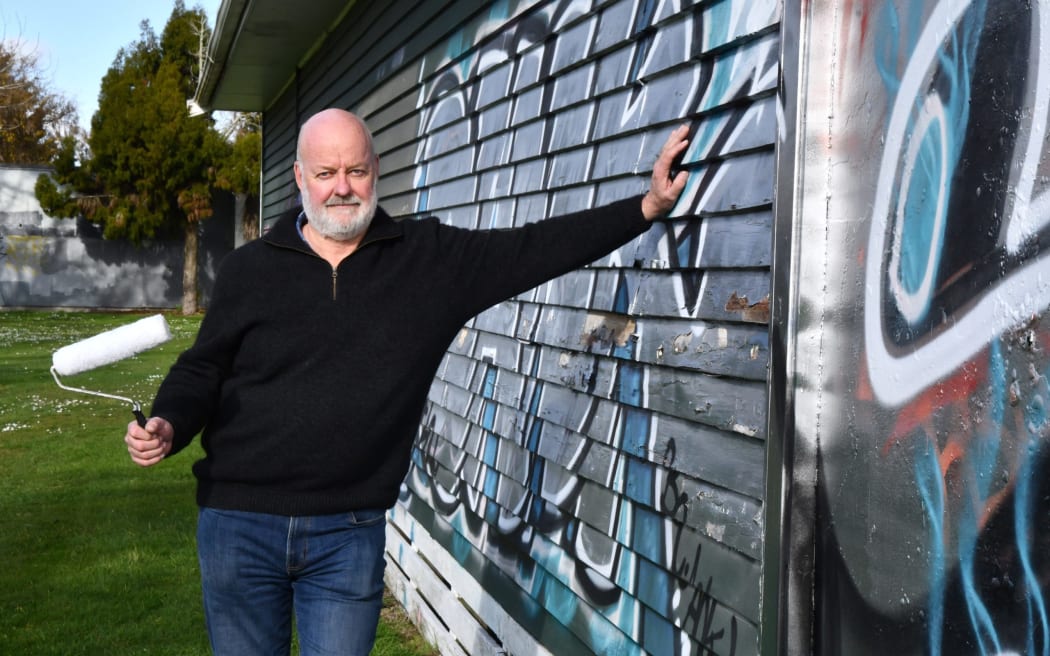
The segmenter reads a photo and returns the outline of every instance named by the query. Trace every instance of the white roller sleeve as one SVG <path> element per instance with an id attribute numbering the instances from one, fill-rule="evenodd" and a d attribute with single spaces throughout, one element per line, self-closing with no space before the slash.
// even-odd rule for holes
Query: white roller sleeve
<path id="1" fill-rule="evenodd" d="M 53 367 L 59 375 L 72 375 L 121 360 L 156 346 L 170 339 L 172 334 L 163 315 L 157 314 L 102 333 L 59 349 L 53 355 Z"/>

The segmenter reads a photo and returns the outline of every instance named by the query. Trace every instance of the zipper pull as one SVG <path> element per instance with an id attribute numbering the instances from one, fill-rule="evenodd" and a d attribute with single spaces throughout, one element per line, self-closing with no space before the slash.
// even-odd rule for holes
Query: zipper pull
<path id="1" fill-rule="evenodd" d="M 338 275 L 337 271 L 334 267 L 332 270 L 332 299 L 334 302 L 337 298 L 336 290 L 337 292 L 337 279 Z"/>

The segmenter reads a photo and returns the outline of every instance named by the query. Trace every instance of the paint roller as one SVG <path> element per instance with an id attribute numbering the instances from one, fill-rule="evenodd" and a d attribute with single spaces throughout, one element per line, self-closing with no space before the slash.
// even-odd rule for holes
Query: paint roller
<path id="1" fill-rule="evenodd" d="M 63 347 L 53 353 L 53 363 L 50 370 L 58 386 L 64 390 L 88 394 L 126 402 L 132 406 L 132 411 L 139 425 L 145 427 L 146 419 L 138 403 L 132 399 L 98 391 L 66 386 L 58 376 L 70 376 L 125 359 L 168 341 L 172 336 L 168 325 L 163 316 L 158 314 L 98 334 L 94 336 Z"/>

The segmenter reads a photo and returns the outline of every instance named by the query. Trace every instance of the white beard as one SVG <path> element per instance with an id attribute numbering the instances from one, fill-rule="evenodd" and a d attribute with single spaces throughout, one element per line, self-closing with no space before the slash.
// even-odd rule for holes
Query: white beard
<path id="1" fill-rule="evenodd" d="M 338 241 L 351 241 L 363 235 L 368 228 L 376 212 L 378 200 L 377 195 L 373 192 L 369 201 L 365 203 L 355 195 L 343 197 L 332 195 L 324 205 L 318 205 L 312 202 L 309 192 L 304 187 L 301 191 L 304 212 L 312 229 L 326 237 Z M 358 202 L 357 208 L 353 210 L 348 218 L 339 218 L 332 216 L 328 208 L 334 206 L 344 206 Z"/>

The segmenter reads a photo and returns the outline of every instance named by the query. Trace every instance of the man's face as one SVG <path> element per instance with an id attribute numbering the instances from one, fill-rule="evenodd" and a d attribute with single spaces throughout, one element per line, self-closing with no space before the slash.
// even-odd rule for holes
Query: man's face
<path id="1" fill-rule="evenodd" d="M 351 241 L 363 235 L 369 226 L 377 207 L 376 183 L 378 175 L 378 163 L 363 135 L 351 127 L 341 126 L 324 132 L 317 130 L 317 138 L 306 139 L 300 153 L 301 160 L 296 162 L 295 173 L 302 197 L 304 211 L 311 227 L 326 237 L 340 241 Z"/>

